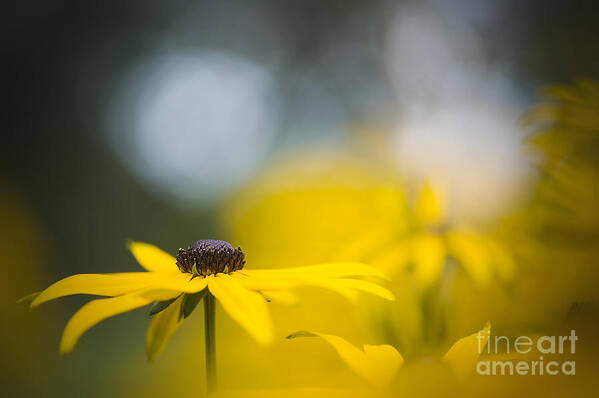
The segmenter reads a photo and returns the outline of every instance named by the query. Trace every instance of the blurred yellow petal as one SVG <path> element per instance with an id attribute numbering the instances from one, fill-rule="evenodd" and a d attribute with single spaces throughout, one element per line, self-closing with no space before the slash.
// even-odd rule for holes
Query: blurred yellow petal
<path id="1" fill-rule="evenodd" d="M 386 386 L 391 384 L 393 378 L 404 362 L 404 360 L 400 353 L 391 345 L 372 345 L 364 344 L 363 347 L 366 356 L 372 363 L 376 364 L 376 369 L 378 373 L 378 380 L 380 381 L 380 385 Z"/>
<path id="2" fill-rule="evenodd" d="M 493 271 L 488 247 L 484 239 L 472 233 L 453 231 L 447 235 L 448 243 L 450 248 L 450 252 L 456 259 L 463 268 L 478 285 L 482 287 L 487 286 L 491 280 Z"/>
<path id="3" fill-rule="evenodd" d="M 180 316 L 181 312 L 181 307 L 183 300 L 183 295 L 181 295 L 164 310 L 153 316 L 146 333 L 146 353 L 148 361 L 150 362 L 160 354 L 164 349 L 170 338 L 179 327 L 183 321 L 183 317 Z"/>
<path id="4" fill-rule="evenodd" d="M 430 234 L 415 236 L 411 241 L 412 257 L 414 268 L 414 276 L 421 287 L 427 288 L 434 284 L 439 280 L 446 258 L 447 253 L 443 240 L 438 236 Z"/>
<path id="5" fill-rule="evenodd" d="M 135 309 L 149 304 L 151 301 L 145 298 L 132 294 L 122 296 L 104 299 L 96 299 L 86 304 L 71 317 L 67 324 L 63 333 L 60 345 L 60 350 L 61 354 L 69 353 L 73 350 L 78 340 L 83 333 L 96 324 L 109 317 Z"/>
<path id="6" fill-rule="evenodd" d="M 497 275 L 504 280 L 509 280 L 513 279 L 516 272 L 516 265 L 514 259 L 512 255 L 505 247 L 498 243 L 490 241 L 488 246 L 489 254 L 494 264 Z"/>
<path id="7" fill-rule="evenodd" d="M 161 249 L 151 244 L 140 242 L 129 241 L 127 244 L 129 249 L 142 267 L 149 271 L 160 272 L 170 272 L 178 270 L 175 258 Z"/>
<path id="8" fill-rule="evenodd" d="M 359 277 L 376 277 L 384 279 L 390 279 L 384 274 L 375 268 L 362 263 L 352 262 L 333 262 L 329 263 L 292 268 L 276 269 L 245 270 L 241 271 L 248 276 L 255 276 L 264 278 L 271 277 L 283 277 L 306 276 L 311 277 L 334 278 Z"/>
<path id="9" fill-rule="evenodd" d="M 403 363 L 403 359 L 399 352 L 393 347 L 389 345 L 364 345 L 364 350 L 359 349 L 344 339 L 338 336 L 313 332 L 302 331 L 291 334 L 286 338 L 291 339 L 301 337 L 320 337 L 333 347 L 337 353 L 353 372 L 371 384 L 378 387 L 385 387 L 390 384 L 394 376 Z"/>
<path id="10" fill-rule="evenodd" d="M 333 258 L 344 259 L 361 260 L 372 253 L 377 251 L 382 245 L 388 242 L 395 232 L 390 226 L 373 226 L 371 229 L 359 234 L 354 238 L 350 240 L 340 247 Z"/>
<path id="11" fill-rule="evenodd" d="M 567 102 L 571 102 L 577 104 L 584 104 L 585 100 L 581 93 L 576 86 L 564 85 L 551 85 L 541 89 L 541 94 L 545 97 L 553 97 L 562 101 Z"/>
<path id="12" fill-rule="evenodd" d="M 374 267 L 391 276 L 396 273 L 404 271 L 410 263 L 410 240 L 405 240 L 391 246 L 383 250 L 377 255 L 372 258 L 370 262 Z"/>
<path id="13" fill-rule="evenodd" d="M 491 326 L 488 321 L 482 330 L 469 336 L 463 338 L 457 341 L 448 351 L 444 356 L 442 360 L 449 365 L 458 377 L 464 378 L 474 372 L 479 355 L 482 353 L 489 339 L 490 335 Z"/>
<path id="14" fill-rule="evenodd" d="M 267 344 L 271 342 L 273 338 L 273 327 L 265 298 L 261 295 L 245 288 L 235 279 L 226 274 L 219 274 L 216 276 L 207 276 L 209 290 L 221 304 L 224 310 L 257 341 L 262 344 Z"/>
<path id="15" fill-rule="evenodd" d="M 429 181 L 422 186 L 418 196 L 414 212 L 417 219 L 422 225 L 430 226 L 441 223 L 445 217 L 445 202 L 443 194 L 439 186 L 435 186 Z"/>
<path id="16" fill-rule="evenodd" d="M 33 308 L 44 302 L 65 296 L 76 294 L 84 294 L 108 296 L 116 296 L 132 292 L 146 287 L 158 281 L 161 276 L 157 274 L 145 272 L 139 272 L 135 273 L 95 274 L 84 274 L 74 275 L 63 279 L 51 285 L 42 292 L 32 301 L 31 306 Z"/>

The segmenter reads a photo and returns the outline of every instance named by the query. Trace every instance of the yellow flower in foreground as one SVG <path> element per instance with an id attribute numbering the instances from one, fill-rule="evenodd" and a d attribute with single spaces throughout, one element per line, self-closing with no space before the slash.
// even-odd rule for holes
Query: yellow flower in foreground
<path id="1" fill-rule="evenodd" d="M 261 343 L 270 343 L 273 338 L 273 329 L 266 301 L 275 300 L 289 302 L 295 300 L 289 289 L 299 286 L 315 286 L 335 291 L 350 300 L 355 300 L 359 292 L 365 292 L 389 300 L 395 300 L 389 291 L 374 283 L 356 278 L 369 277 L 385 278 L 380 272 L 361 263 L 339 262 L 276 270 L 244 270 L 245 258 L 240 248 L 235 249 L 227 242 L 215 240 L 202 240 L 194 243 L 186 250 L 180 248 L 176 258 L 148 243 L 131 242 L 128 247 L 140 265 L 148 271 L 107 274 L 79 274 L 60 280 L 41 292 L 27 296 L 21 301 L 31 301 L 31 308 L 60 297 L 77 294 L 89 294 L 109 297 L 91 301 L 74 314 L 65 327 L 60 345 L 60 352 L 64 354 L 72 351 L 81 335 L 94 325 L 109 317 L 157 302 L 151 310 L 153 317 L 148 328 L 146 338 L 146 349 L 148 360 L 152 359 L 162 351 L 170 337 L 205 295 L 212 296 L 219 301 L 225 311 L 256 340 Z"/>
<path id="2" fill-rule="evenodd" d="M 291 334 L 286 338 L 291 339 L 301 337 L 320 337 L 333 347 L 337 353 L 353 372 L 373 387 L 385 389 L 389 387 L 395 376 L 404 363 L 404 359 L 398 351 L 391 345 L 365 345 L 360 349 L 338 336 L 313 332 L 302 331 Z M 458 340 L 440 360 L 451 368 L 456 377 L 464 378 L 474 371 L 478 357 L 486 345 L 490 335 L 490 325 L 488 322 L 481 331 Z"/>

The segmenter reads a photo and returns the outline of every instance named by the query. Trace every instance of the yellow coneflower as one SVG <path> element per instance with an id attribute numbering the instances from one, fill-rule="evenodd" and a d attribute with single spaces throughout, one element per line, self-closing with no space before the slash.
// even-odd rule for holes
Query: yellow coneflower
<path id="1" fill-rule="evenodd" d="M 359 292 L 366 292 L 388 300 L 395 300 L 389 291 L 374 283 L 356 278 L 369 277 L 385 278 L 379 271 L 360 263 L 339 262 L 276 270 L 244 270 L 245 256 L 240 248 L 235 249 L 227 242 L 219 240 L 201 240 L 193 243 L 186 249 L 180 249 L 175 257 L 150 244 L 130 241 L 129 248 L 138 262 L 148 272 L 136 272 L 105 274 L 82 274 L 70 276 L 53 284 L 43 291 L 26 296 L 21 301 L 30 303 L 31 308 L 60 297 L 77 294 L 89 294 L 109 297 L 91 301 L 74 314 L 65 327 L 59 348 L 62 354 L 71 352 L 82 334 L 93 326 L 106 318 L 154 303 L 150 313 L 153 317 L 148 328 L 146 338 L 146 354 L 150 361 L 163 350 L 169 338 L 203 298 L 205 310 L 207 377 L 209 391 L 215 389 L 215 365 L 214 322 L 215 301 L 219 301 L 226 312 L 259 343 L 266 344 L 273 340 L 273 329 L 266 301 L 274 300 L 289 301 L 294 298 L 288 289 L 300 286 L 314 286 L 332 290 L 354 301 Z"/>

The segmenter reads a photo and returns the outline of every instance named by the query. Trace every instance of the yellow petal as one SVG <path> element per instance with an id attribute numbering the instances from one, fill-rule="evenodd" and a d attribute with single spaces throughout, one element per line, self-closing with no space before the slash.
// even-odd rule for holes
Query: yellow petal
<path id="1" fill-rule="evenodd" d="M 412 258 L 414 265 L 414 275 L 418 283 L 425 288 L 429 287 L 438 281 L 446 258 L 446 248 L 441 238 L 435 235 L 429 234 L 425 234 L 414 237 L 411 242 L 412 254 Z"/>
<path id="2" fill-rule="evenodd" d="M 457 341 L 448 351 L 443 357 L 443 361 L 449 365 L 458 377 L 465 378 L 474 371 L 479 355 L 482 353 L 489 339 L 491 326 L 488 321 L 482 330 L 469 336 L 463 338 Z"/>
<path id="3" fill-rule="evenodd" d="M 195 293 L 204 289 L 207 285 L 207 279 L 204 277 L 196 277 L 192 279 L 190 274 L 186 274 L 176 271 L 175 273 L 167 274 L 158 274 L 162 276 L 159 279 L 155 280 L 148 286 L 146 290 L 152 289 L 157 290 L 172 290 L 187 293 Z"/>
<path id="4" fill-rule="evenodd" d="M 176 260 L 174 257 L 155 246 L 147 243 L 140 242 L 128 241 L 127 243 L 128 247 L 140 265 L 148 271 L 161 272 L 168 272 L 177 271 Z"/>
<path id="5" fill-rule="evenodd" d="M 300 337 L 312 337 L 317 336 L 323 339 L 334 348 L 337 353 L 353 372 L 371 384 L 378 387 L 387 387 L 391 382 L 393 377 L 403 363 L 403 359 L 400 353 L 393 347 L 389 345 L 364 345 L 364 350 L 362 351 L 344 339 L 338 336 L 313 332 L 297 332 L 287 337 L 288 339 Z"/>
<path id="6" fill-rule="evenodd" d="M 174 290 L 166 290 L 149 288 L 139 291 L 134 292 L 130 295 L 135 295 L 149 301 L 164 301 L 172 299 L 178 297 L 182 293 Z"/>
<path id="7" fill-rule="evenodd" d="M 273 329 L 271 320 L 266 301 L 262 295 L 244 288 L 237 280 L 228 275 L 222 274 L 215 276 L 212 275 L 207 277 L 209 290 L 217 299 L 221 304 L 224 310 L 255 339 L 260 343 L 267 344 L 271 342 L 273 338 Z"/>
<path id="8" fill-rule="evenodd" d="M 61 354 L 69 353 L 73 350 L 78 340 L 83 333 L 96 324 L 109 317 L 135 309 L 149 304 L 151 301 L 145 298 L 132 294 L 117 297 L 102 299 L 96 299 L 86 304 L 70 318 L 63 333 L 60 345 L 60 350 Z"/>
<path id="9" fill-rule="evenodd" d="M 394 376 L 404 363 L 404 360 L 400 353 L 391 345 L 372 345 L 364 344 L 363 348 L 367 358 L 375 365 L 378 379 L 379 386 L 387 386 L 391 384 Z"/>
<path id="10" fill-rule="evenodd" d="M 329 278 L 364 277 L 376 277 L 384 279 L 389 279 L 380 270 L 362 263 L 352 262 L 333 262 L 329 263 L 298 267 L 279 269 L 242 270 L 242 273 L 251 276 L 255 276 L 265 278 L 269 277 L 280 278 L 303 276 Z"/>
<path id="11" fill-rule="evenodd" d="M 17 300 L 17 304 L 30 304 L 43 292 L 36 292 L 29 294 Z"/>
<path id="12" fill-rule="evenodd" d="M 243 270 L 242 271 L 230 273 L 229 276 L 234 279 L 246 289 L 257 291 L 269 291 L 289 289 L 298 285 L 298 281 L 290 278 L 276 277 L 270 277 L 252 276 L 245 275 Z"/>
<path id="13" fill-rule="evenodd" d="M 332 279 L 331 283 L 344 287 L 366 293 L 391 301 L 395 301 L 395 296 L 388 290 L 376 284 L 367 281 L 352 279 Z"/>
<path id="14" fill-rule="evenodd" d="M 133 294 L 151 301 L 165 301 L 170 300 L 179 296 L 182 293 L 179 291 L 167 289 L 159 289 L 149 288 L 143 290 L 134 292 Z"/>
<path id="15" fill-rule="evenodd" d="M 148 361 L 150 362 L 160 354 L 164 349 L 170 338 L 182 323 L 183 319 L 180 315 L 181 311 L 181 307 L 183 300 L 183 295 L 182 295 L 172 303 L 165 309 L 159 313 L 153 316 L 146 333 L 146 353 Z"/>
<path id="16" fill-rule="evenodd" d="M 108 296 L 116 296 L 129 293 L 149 286 L 160 279 L 160 274 L 144 272 L 138 272 L 134 273 L 96 274 L 84 274 L 74 275 L 63 279 L 53 284 L 46 289 L 33 300 L 30 307 L 33 308 L 44 302 L 65 296 L 76 294 L 84 294 Z"/>
<path id="17" fill-rule="evenodd" d="M 341 283 L 331 283 L 334 281 L 339 281 L 334 279 L 327 280 L 311 279 L 305 278 L 307 279 L 298 282 L 298 286 L 304 286 L 317 287 L 329 290 L 334 292 L 340 295 L 353 304 L 357 302 L 359 297 L 358 291 L 342 285 Z"/>
<path id="18" fill-rule="evenodd" d="M 299 283 L 299 285 L 320 287 L 338 292 L 345 296 L 352 301 L 356 291 L 368 293 L 387 300 L 394 301 L 395 299 L 394 295 L 386 289 L 374 283 L 362 280 L 350 279 L 328 279 L 306 278 Z M 345 292 L 350 292 L 349 294 Z"/>
<path id="19" fill-rule="evenodd" d="M 264 290 L 260 292 L 267 300 L 272 301 L 276 303 L 287 304 L 287 305 L 296 304 L 298 300 L 297 296 L 290 292 L 286 290 Z"/>
<path id="20" fill-rule="evenodd" d="M 429 181 L 422 186 L 418 196 L 415 211 L 415 215 L 417 219 L 421 224 L 430 226 L 442 222 L 445 216 L 445 209 L 444 198 L 439 186 L 434 186 Z"/>
<path id="21" fill-rule="evenodd" d="M 276 291 L 281 292 L 287 289 L 303 286 L 310 287 L 319 287 L 333 291 L 341 295 L 351 302 L 356 302 L 358 298 L 358 292 L 365 292 L 392 301 L 395 299 L 392 293 L 386 289 L 372 282 L 362 280 L 339 278 L 324 278 L 300 275 L 294 276 L 290 276 L 286 278 L 250 276 L 245 276 L 239 273 L 233 273 L 229 275 L 247 289 L 262 292 L 272 292 Z"/>
<path id="22" fill-rule="evenodd" d="M 353 303 L 358 300 L 358 295 L 357 291 L 346 287 L 339 283 L 334 282 L 340 279 L 326 278 L 292 277 L 284 278 L 268 277 L 264 278 L 260 277 L 235 275 L 235 273 L 230 276 L 238 281 L 241 285 L 247 289 L 260 292 L 283 292 L 289 289 L 302 286 L 311 287 L 318 287 L 330 290 L 341 295 L 349 301 Z"/>

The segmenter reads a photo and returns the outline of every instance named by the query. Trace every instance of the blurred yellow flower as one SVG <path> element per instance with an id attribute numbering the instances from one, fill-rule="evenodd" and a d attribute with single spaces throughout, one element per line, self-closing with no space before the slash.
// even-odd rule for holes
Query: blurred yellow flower
<path id="1" fill-rule="evenodd" d="M 149 243 L 129 242 L 129 248 L 140 265 L 148 271 L 110 274 L 79 274 L 60 280 L 41 292 L 25 297 L 22 301 L 31 301 L 31 309 L 52 299 L 75 294 L 88 294 L 111 297 L 90 301 L 72 316 L 64 330 L 59 351 L 64 354 L 72 351 L 80 336 L 92 326 L 109 317 L 157 302 L 151 312 L 153 316 L 146 334 L 146 349 L 149 361 L 162 351 L 170 337 L 206 294 L 214 296 L 221 304 L 226 313 L 238 323 L 259 343 L 270 343 L 273 337 L 272 325 L 267 306 L 267 300 L 293 301 L 294 297 L 288 290 L 298 286 L 314 286 L 335 291 L 350 300 L 355 300 L 359 292 L 365 292 L 389 300 L 395 300 L 389 291 L 374 283 L 356 278 L 367 277 L 386 278 L 380 271 L 359 263 L 339 262 L 276 270 L 243 270 L 245 262 L 243 253 L 225 241 L 206 240 L 196 242 L 187 249 L 180 249 L 176 258 Z"/>
<path id="2" fill-rule="evenodd" d="M 396 185 L 398 177 L 394 171 L 388 167 L 354 156 L 312 150 L 286 153 L 240 190 L 233 194 L 222 210 L 223 222 L 231 239 L 238 242 L 264 264 L 283 264 L 290 266 L 327 261 L 356 260 L 374 246 L 378 247 L 394 234 L 405 229 L 403 212 L 404 202 L 403 193 Z M 355 238 L 359 232 L 363 238 L 358 242 Z M 263 236 L 269 236 L 268 244 L 264 241 Z"/>
<path id="3" fill-rule="evenodd" d="M 579 159 L 585 159 L 591 161 L 596 159 L 596 149 L 599 144 L 599 82 L 587 79 L 580 79 L 573 85 L 555 85 L 547 87 L 542 91 L 543 101 L 531 109 L 525 116 L 523 120 L 525 125 L 533 125 L 537 130 L 529 139 L 529 144 L 533 147 L 541 150 L 544 156 L 543 162 L 547 170 L 557 171 L 564 160 Z"/>
<path id="4" fill-rule="evenodd" d="M 487 315 L 487 308 L 481 308 L 481 317 L 471 316 L 466 324 L 449 323 L 448 311 L 453 308 L 456 292 L 454 282 L 463 280 L 471 286 L 473 279 L 488 292 L 499 279 L 491 278 L 498 274 L 509 280 L 515 268 L 510 252 L 492 235 L 481 227 L 449 214 L 446 197 L 438 185 L 430 183 L 422 185 L 412 200 L 405 192 L 406 185 L 394 167 L 379 157 L 359 156 L 353 153 L 303 151 L 282 158 L 233 196 L 223 211 L 223 217 L 231 238 L 252 249 L 253 255 L 262 257 L 265 263 L 295 265 L 299 263 L 350 260 L 370 264 L 392 278 L 391 288 L 398 300 L 391 305 L 371 305 L 358 308 L 361 317 L 369 321 L 343 330 L 336 320 L 315 312 L 301 322 L 315 331 L 335 327 L 340 335 L 358 339 L 378 336 L 398 347 L 405 357 L 426 355 L 448 340 L 453 341 L 459 336 L 459 330 L 479 324 Z M 272 250 L 260 240 L 264 235 L 273 237 L 277 243 Z M 454 276 L 456 259 L 462 260 L 464 272 Z M 297 320 L 291 317 L 286 324 L 292 330 L 296 329 Z M 470 311 L 463 311 L 465 317 L 470 315 Z M 480 304 L 472 301 L 469 307 Z"/>
<path id="5" fill-rule="evenodd" d="M 580 239 L 563 239 L 563 235 L 599 233 L 599 214 L 596 210 L 599 196 L 599 164 L 596 159 L 599 148 L 599 83 L 591 80 L 579 80 L 575 85 L 554 85 L 543 90 L 544 100 L 528 112 L 524 120 L 526 125 L 532 126 L 535 130 L 529 139 L 529 145 L 541 155 L 540 165 L 544 173 L 538 187 L 537 196 L 539 200 L 533 214 L 537 224 L 542 223 L 553 230 L 561 242 L 569 244 Z"/>
<path id="6" fill-rule="evenodd" d="M 407 233 L 399 236 L 394 243 L 378 250 L 376 255 L 370 261 L 373 265 L 391 274 L 406 270 L 411 266 L 413 275 L 419 287 L 427 289 L 438 283 L 448 259 L 455 259 L 477 284 L 482 287 L 487 286 L 495 275 L 505 279 L 512 278 L 515 268 L 514 263 L 510 254 L 504 247 L 494 240 L 477 232 L 467 225 L 449 221 L 446 210 L 445 197 L 440 187 L 427 181 L 422 186 L 412 209 L 408 214 L 410 228 Z"/>
<path id="7" fill-rule="evenodd" d="M 361 350 L 341 337 L 333 335 L 306 331 L 302 331 L 291 334 L 286 338 L 291 339 L 301 337 L 320 337 L 333 347 L 339 356 L 353 372 L 373 387 L 387 389 L 391 384 L 395 376 L 405 362 L 402 356 L 392 345 L 371 345 L 365 344 Z M 482 330 L 459 340 L 451 347 L 441 359 L 442 363 L 448 365 L 456 377 L 463 379 L 473 372 L 478 358 L 488 341 L 490 334 L 491 323 L 487 323 Z"/>
<path id="8" fill-rule="evenodd" d="M 531 109 L 523 118 L 524 125 L 532 130 L 527 142 L 529 148 L 536 156 L 536 163 L 539 172 L 532 198 L 510 218 L 507 226 L 512 249 L 522 265 L 519 281 L 511 295 L 526 300 L 525 311 L 510 310 L 505 316 L 515 323 L 517 318 L 535 325 L 552 325 L 565 317 L 574 302 L 592 302 L 598 300 L 599 260 L 599 177 L 599 82 L 581 78 L 573 84 L 553 85 L 542 89 L 540 102 Z"/>

